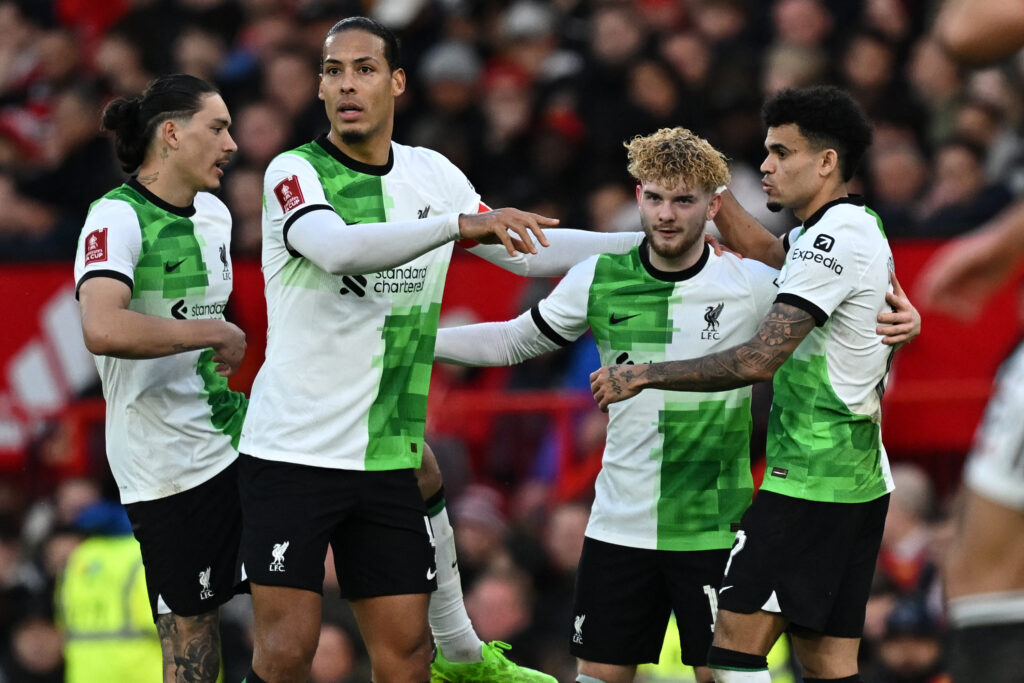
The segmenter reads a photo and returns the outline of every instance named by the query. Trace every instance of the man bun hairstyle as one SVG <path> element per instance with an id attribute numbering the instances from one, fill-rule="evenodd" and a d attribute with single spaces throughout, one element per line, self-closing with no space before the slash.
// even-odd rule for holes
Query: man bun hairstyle
<path id="1" fill-rule="evenodd" d="M 838 155 L 843 182 L 850 181 L 872 139 L 872 127 L 862 109 L 846 91 L 833 86 L 816 86 L 807 88 L 781 90 L 767 100 L 762 107 L 762 118 L 765 126 L 770 128 L 790 124 L 796 125 L 804 137 L 818 150 L 835 149 Z"/>
<path id="2" fill-rule="evenodd" d="M 102 113 L 102 128 L 113 133 L 115 152 L 123 170 L 127 173 L 133 173 L 142 165 L 156 130 L 167 119 L 188 119 L 201 109 L 203 98 L 210 94 L 219 94 L 217 88 L 204 80 L 185 74 L 174 74 L 160 77 L 150 82 L 144 92 L 135 98 L 119 97 L 109 103 Z"/>
<path id="3" fill-rule="evenodd" d="M 713 190 L 728 183 L 730 175 L 725 156 L 704 139 L 683 127 L 663 128 L 648 136 L 637 136 L 626 143 L 629 173 L 640 182 L 654 182 L 672 191 L 681 179 L 705 190 Z"/>
<path id="4" fill-rule="evenodd" d="M 401 67 L 400 45 L 397 36 L 388 28 L 374 20 L 364 16 L 354 16 L 340 20 L 329 29 L 325 37 L 321 58 L 321 70 L 322 70 L 327 41 L 339 33 L 350 30 L 361 30 L 381 38 L 384 44 L 384 58 L 392 72 Z"/>

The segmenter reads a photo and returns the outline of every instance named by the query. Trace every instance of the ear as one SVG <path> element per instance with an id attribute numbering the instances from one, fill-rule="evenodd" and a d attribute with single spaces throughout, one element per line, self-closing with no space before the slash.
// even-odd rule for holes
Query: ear
<path id="1" fill-rule="evenodd" d="M 406 74 L 403 68 L 398 68 L 393 71 L 391 75 L 392 83 L 392 94 L 396 97 L 404 93 L 406 86 Z"/>
<path id="2" fill-rule="evenodd" d="M 174 119 L 167 119 L 159 126 L 159 137 L 162 142 L 172 149 L 177 149 L 180 144 L 179 132 L 180 128 Z"/>
<path id="3" fill-rule="evenodd" d="M 318 76 L 318 91 L 317 93 L 318 99 L 322 101 L 325 100 L 324 92 L 324 88 L 323 75 L 321 72 Z"/>
<path id="4" fill-rule="evenodd" d="M 709 203 L 706 215 L 706 220 L 709 221 L 713 220 L 721 206 L 722 198 L 721 194 L 717 192 L 714 192 Z"/>
<path id="5" fill-rule="evenodd" d="M 643 191 L 642 183 L 639 181 L 637 181 L 635 187 L 635 194 L 637 202 L 640 203 Z"/>
<path id="6" fill-rule="evenodd" d="M 831 173 L 839 171 L 839 163 L 838 154 L 835 149 L 829 148 L 823 152 L 819 166 L 819 174 L 823 177 L 829 176 Z"/>

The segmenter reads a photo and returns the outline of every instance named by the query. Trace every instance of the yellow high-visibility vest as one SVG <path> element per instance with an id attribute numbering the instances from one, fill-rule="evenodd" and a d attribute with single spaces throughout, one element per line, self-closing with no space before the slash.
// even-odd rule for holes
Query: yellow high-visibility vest
<path id="1" fill-rule="evenodd" d="M 65 683 L 91 683 L 105 681 L 162 682 L 162 653 L 148 598 L 140 548 L 132 535 L 120 536 L 97 536 L 86 539 L 73 551 L 57 587 L 55 598 L 59 624 L 65 637 Z"/>
<path id="2" fill-rule="evenodd" d="M 657 664 L 643 664 L 638 667 L 635 683 L 692 683 L 696 681 L 692 668 L 681 663 L 681 648 L 674 613 L 670 619 L 659 661 Z M 787 635 L 783 634 L 767 656 L 772 683 L 797 683 L 790 661 L 790 648 Z"/>

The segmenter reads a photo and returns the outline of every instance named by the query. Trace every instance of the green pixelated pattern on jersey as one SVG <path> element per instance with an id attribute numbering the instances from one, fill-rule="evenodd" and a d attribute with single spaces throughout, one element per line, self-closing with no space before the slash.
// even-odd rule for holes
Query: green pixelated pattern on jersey
<path id="1" fill-rule="evenodd" d="M 384 353 L 373 358 L 373 366 L 381 368 L 381 378 L 377 396 L 370 409 L 368 429 L 369 439 L 366 456 L 366 470 L 385 470 L 419 466 L 422 455 L 427 407 L 427 398 L 433 362 L 433 354 L 441 304 L 434 304 L 425 309 L 417 305 L 404 312 L 393 311 L 386 319 L 382 330 L 384 338 Z"/>
<path id="2" fill-rule="evenodd" d="M 123 185 L 107 194 L 105 198 L 123 201 L 129 204 L 137 214 L 141 230 L 142 247 L 134 273 L 133 299 L 147 299 L 147 293 L 158 292 L 161 299 L 179 298 L 192 295 L 202 295 L 209 283 L 209 270 L 203 258 L 200 238 L 196 233 L 192 219 L 173 214 L 155 205 L 129 186 Z"/>
<path id="3" fill-rule="evenodd" d="M 703 550 L 729 547 L 735 536 L 734 524 L 738 524 L 752 497 L 752 480 L 748 458 L 736 458 L 737 453 L 748 454 L 752 422 L 749 398 L 731 407 L 724 401 L 704 401 L 694 404 L 668 404 L 659 414 L 658 429 L 664 436 L 663 448 L 652 451 L 652 457 L 661 460 L 661 487 L 657 510 L 658 550 Z"/>
<path id="4" fill-rule="evenodd" d="M 216 365 L 213 360 L 214 353 L 213 349 L 206 349 L 200 355 L 197 365 L 197 371 L 203 381 L 205 398 L 211 409 L 211 422 L 215 429 L 230 437 L 232 447 L 237 451 L 242 427 L 248 404 L 248 398 L 240 392 L 234 392 L 229 389 L 227 379 L 216 371 Z"/>
<path id="5" fill-rule="evenodd" d="M 368 417 L 368 443 L 365 462 L 366 470 L 387 470 L 420 466 L 426 417 L 427 394 L 433 362 L 433 351 L 441 304 L 437 303 L 425 308 L 415 306 L 405 310 L 394 309 L 385 319 L 382 329 L 383 353 L 374 357 L 373 366 L 381 369 L 380 384 Z M 357 172 L 340 163 L 318 144 L 314 141 L 292 151 L 311 163 L 319 177 L 328 201 L 346 223 L 373 223 L 387 221 L 386 209 L 393 205 L 384 194 L 382 178 Z M 319 289 L 329 288 L 336 291 L 341 285 L 341 277 L 327 274 L 304 259 L 292 258 L 284 269 L 282 283 Z"/>
<path id="6" fill-rule="evenodd" d="M 879 425 L 868 416 L 853 413 L 836 394 L 830 383 L 824 346 L 832 320 L 824 326 L 813 330 L 801 345 L 799 358 L 796 353 L 783 363 L 774 377 L 774 396 L 768 427 L 766 473 L 762 489 L 794 497 L 823 502 L 853 503 L 868 502 L 886 494 L 886 485 L 881 466 L 881 443 Z M 774 475 L 776 471 L 784 473 L 784 477 Z"/>
<path id="7" fill-rule="evenodd" d="M 673 301 L 674 283 L 660 281 L 648 276 L 639 256 L 638 247 L 625 254 L 605 254 L 598 257 L 588 299 L 588 322 L 605 362 L 616 363 L 616 352 L 646 352 L 657 356 L 643 360 L 660 360 L 664 355 L 665 347 L 671 342 L 674 329 L 668 313 Z"/>

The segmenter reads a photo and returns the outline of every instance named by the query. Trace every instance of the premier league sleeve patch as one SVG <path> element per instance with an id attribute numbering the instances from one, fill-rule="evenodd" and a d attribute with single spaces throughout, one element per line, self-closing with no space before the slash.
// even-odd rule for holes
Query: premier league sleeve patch
<path id="1" fill-rule="evenodd" d="M 305 202 L 297 176 L 292 175 L 279 182 L 274 188 L 274 193 L 282 209 L 282 213 L 286 213 L 302 205 Z"/>
<path id="2" fill-rule="evenodd" d="M 104 227 L 93 231 L 88 234 L 84 242 L 84 262 L 85 266 L 100 262 L 104 262 L 108 260 L 107 240 L 108 228 Z"/>

